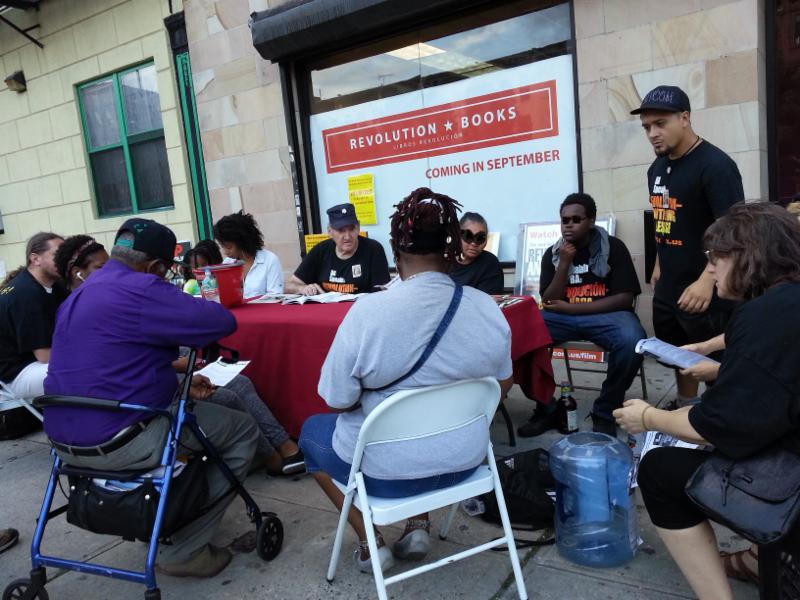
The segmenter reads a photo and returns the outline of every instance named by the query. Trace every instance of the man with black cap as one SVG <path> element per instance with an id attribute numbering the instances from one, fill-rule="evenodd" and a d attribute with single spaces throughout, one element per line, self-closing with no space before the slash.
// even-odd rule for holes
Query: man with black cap
<path id="1" fill-rule="evenodd" d="M 355 213 L 355 207 L 349 203 L 335 206 L 327 210 L 329 221 L 327 229 L 330 239 L 318 244 L 308 253 L 286 286 L 286 292 L 313 295 L 333 291 L 348 293 L 359 293 L 376 291 L 378 286 L 388 283 L 390 278 L 387 260 L 383 248 L 379 242 L 359 236 L 360 225 Z"/>
<path id="2" fill-rule="evenodd" d="M 690 101 L 685 92 L 678 87 L 662 85 L 650 91 L 631 114 L 640 116 L 641 123 L 657 157 L 648 170 L 649 199 L 654 215 L 657 256 L 651 282 L 654 286 L 653 321 L 656 337 L 678 346 L 703 341 L 722 333 L 732 308 L 731 304 L 716 297 L 713 277 L 705 271 L 706 263 L 703 245 L 703 233 L 716 219 L 724 215 L 732 205 L 744 200 L 742 181 L 737 165 L 727 154 L 698 135 L 692 130 Z M 697 395 L 698 383 L 694 378 L 676 372 L 678 391 L 678 404 Z"/>
<path id="3" fill-rule="evenodd" d="M 176 392 L 176 379 L 171 364 L 178 356 L 178 346 L 202 347 L 236 330 L 236 321 L 230 312 L 219 304 L 194 298 L 163 280 L 173 261 L 176 238 L 172 231 L 155 221 L 136 218 L 127 220 L 117 234 L 108 262 L 67 298 L 58 312 L 48 375 L 45 384 L 45 393 L 101 398 L 168 409 Z M 116 412 L 55 406 L 44 408 L 44 427 L 58 455 L 69 465 L 108 470 L 147 469 L 159 463 L 169 420 L 129 411 Z M 171 545 L 159 548 L 159 569 L 169 575 L 208 577 L 219 573 L 231 559 L 231 552 L 208 544 L 231 498 L 228 482 L 218 469 L 207 469 L 210 508 L 205 514 L 173 535 Z M 225 461 L 241 481 L 245 478 L 257 445 L 258 430 L 250 414 L 199 401 L 194 409 L 197 421 Z M 206 379 L 192 384 L 192 396 L 201 401 L 213 392 Z M 188 431 L 180 437 L 180 445 L 191 450 L 201 450 L 199 443 Z"/>

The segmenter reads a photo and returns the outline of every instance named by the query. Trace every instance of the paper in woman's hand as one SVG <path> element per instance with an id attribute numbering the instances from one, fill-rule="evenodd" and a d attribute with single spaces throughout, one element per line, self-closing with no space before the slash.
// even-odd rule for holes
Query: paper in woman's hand
<path id="1" fill-rule="evenodd" d="M 635 347 L 635 351 L 640 354 L 645 354 L 654 357 L 659 361 L 682 369 L 686 369 L 702 361 L 707 361 L 719 364 L 718 362 L 701 354 L 684 349 L 667 343 L 653 337 L 640 340 Z"/>
<path id="2" fill-rule="evenodd" d="M 212 384 L 218 387 L 226 385 L 248 365 L 251 361 L 240 361 L 231 363 L 225 362 L 220 358 L 214 362 L 209 364 L 201 370 L 195 372 L 195 374 L 204 375 L 210 380 Z"/>

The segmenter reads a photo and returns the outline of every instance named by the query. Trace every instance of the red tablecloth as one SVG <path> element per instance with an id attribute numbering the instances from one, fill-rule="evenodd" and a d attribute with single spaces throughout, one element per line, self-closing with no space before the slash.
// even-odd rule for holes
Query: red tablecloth
<path id="1" fill-rule="evenodd" d="M 311 415 L 327 411 L 327 406 L 317 393 L 317 385 L 323 363 L 339 325 L 352 304 L 292 305 L 259 304 L 246 305 L 232 309 L 238 323 L 238 331 L 221 342 L 225 345 L 237 349 L 241 358 L 253 361 L 244 372 L 254 383 L 258 391 L 280 422 L 292 436 L 298 436 L 304 421 Z M 503 310 L 512 331 L 512 359 L 514 363 L 514 378 L 528 398 L 550 399 L 555 385 L 547 348 L 551 340 L 535 302 L 529 297 Z"/>

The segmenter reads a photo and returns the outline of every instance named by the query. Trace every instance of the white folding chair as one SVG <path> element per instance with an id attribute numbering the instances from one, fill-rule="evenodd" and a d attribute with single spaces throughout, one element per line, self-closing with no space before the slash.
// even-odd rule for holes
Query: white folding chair
<path id="1" fill-rule="evenodd" d="M 30 400 L 21 397 L 14 393 L 4 382 L 0 381 L 0 412 L 20 407 L 24 407 L 40 421 L 43 421 L 43 415 L 32 404 Z"/>
<path id="2" fill-rule="evenodd" d="M 347 486 L 336 484 L 345 495 L 327 575 L 329 583 L 334 579 L 350 508 L 353 503 L 363 514 L 374 577 L 379 599 L 387 600 L 386 586 L 498 546 L 507 545 L 520 600 L 526 600 L 527 596 L 515 543 L 497 470 L 491 442 L 487 446 L 486 456 L 488 464 L 482 465 L 466 480 L 451 487 L 404 498 L 381 498 L 367 495 L 361 465 L 365 448 L 374 443 L 408 440 L 444 432 L 483 418 L 488 429 L 500 399 L 499 383 L 490 377 L 413 390 L 397 392 L 383 402 L 367 416 L 360 430 Z M 460 501 L 494 490 L 496 496 L 504 532 L 502 537 L 385 579 L 381 569 L 376 538 L 373 525 L 387 525 L 442 507 L 451 506 L 439 536 L 444 541 Z"/>

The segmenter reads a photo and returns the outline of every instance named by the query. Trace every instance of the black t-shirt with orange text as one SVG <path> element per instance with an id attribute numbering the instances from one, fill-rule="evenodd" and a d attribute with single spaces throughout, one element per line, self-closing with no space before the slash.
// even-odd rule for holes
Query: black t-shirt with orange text
<path id="1" fill-rule="evenodd" d="M 637 295 L 642 292 L 629 251 L 623 242 L 617 238 L 609 236 L 609 254 L 608 263 L 611 270 L 606 277 L 601 278 L 592 273 L 589 267 L 590 252 L 588 246 L 578 249 L 571 265 L 563 299 L 572 304 L 590 302 L 612 295 L 627 292 Z M 546 250 L 541 261 L 540 289 L 543 293 L 552 281 L 555 274 L 555 267 L 552 260 L 552 247 Z"/>
<path id="2" fill-rule="evenodd" d="M 661 275 L 655 287 L 655 296 L 670 303 L 675 303 L 684 290 L 700 276 L 707 263 L 703 250 L 703 236 L 707 228 L 718 218 L 724 215 L 732 205 L 744 200 L 742 180 L 736 164 L 727 154 L 709 142 L 703 140 L 693 151 L 681 158 L 674 160 L 664 157 L 657 158 L 648 170 L 648 182 L 649 196 L 655 223 L 657 253 L 661 270 Z"/>
<path id="3" fill-rule="evenodd" d="M 293 274 L 306 284 L 317 283 L 327 292 L 333 291 L 345 293 L 367 293 L 377 291 L 375 286 L 384 285 L 390 281 L 388 264 L 382 245 L 377 241 L 361 236 L 356 251 L 349 259 L 340 259 L 336 254 L 336 246 L 332 239 L 322 241 L 312 248 Z"/>

